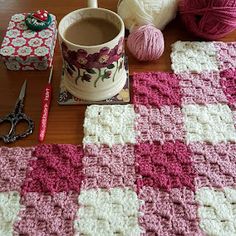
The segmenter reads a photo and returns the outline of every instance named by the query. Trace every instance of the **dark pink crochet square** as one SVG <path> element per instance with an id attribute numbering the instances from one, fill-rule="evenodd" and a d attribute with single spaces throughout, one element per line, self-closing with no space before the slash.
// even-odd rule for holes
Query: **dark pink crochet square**
<path id="1" fill-rule="evenodd" d="M 236 108 L 236 69 L 229 69 L 222 72 L 221 73 L 221 85 L 226 96 L 228 100 L 229 105 L 234 108 Z"/>
<path id="2" fill-rule="evenodd" d="M 201 231 L 199 227 L 199 221 L 197 215 L 197 204 L 195 200 L 194 192 L 190 190 L 185 188 L 181 189 L 176 188 L 169 191 L 171 192 L 166 192 L 159 189 L 155 189 L 151 187 L 143 187 L 138 196 L 144 203 L 141 207 L 141 215 L 139 219 L 140 226 L 144 229 L 145 233 L 142 235 L 155 236 L 153 235 L 164 236 L 174 236 L 178 235 L 187 236 L 199 236 L 204 235 Z"/>
<path id="3" fill-rule="evenodd" d="M 187 187 L 192 190 L 194 190 L 194 179 L 195 175 L 191 160 L 191 153 L 187 146 L 183 143 L 178 141 L 174 142 L 167 142 L 162 145 L 157 143 L 151 144 L 140 144 L 135 146 L 136 169 L 137 177 L 137 184 L 138 190 L 144 186 L 150 186 L 156 189 L 170 190 L 174 188 L 180 188 Z"/>
<path id="4" fill-rule="evenodd" d="M 214 44 L 217 50 L 217 58 L 219 66 L 220 71 L 221 71 L 232 68 L 236 68 L 236 42 L 231 42 L 227 43 L 221 42 L 214 42 Z"/>
<path id="5" fill-rule="evenodd" d="M 78 194 L 69 192 L 70 193 L 60 192 L 62 193 L 57 193 L 52 196 L 41 193 L 27 193 L 21 200 L 21 209 L 19 214 L 18 219 L 14 225 L 14 232 L 18 235 L 32 235 L 37 236 L 58 235 L 63 236 L 74 235 L 74 229 L 73 225 L 77 210 L 78 210 L 78 206 L 77 202 Z"/>
<path id="6" fill-rule="evenodd" d="M 220 78 L 219 73 L 211 72 L 204 72 L 200 74 L 193 74 L 185 73 L 180 75 L 180 82 L 182 97 L 182 102 L 184 105 L 189 104 L 200 104 L 204 105 L 208 104 L 227 103 L 227 99 L 220 84 Z"/>
<path id="7" fill-rule="evenodd" d="M 83 189 L 100 188 L 104 188 L 108 189 L 116 187 L 130 187 L 134 188 L 136 179 L 135 178 L 135 168 L 134 147 L 130 145 L 115 145 L 111 148 L 103 146 L 99 147 L 95 145 L 90 145 L 85 147 L 85 155 L 83 159 L 83 172 L 85 176 L 82 186 Z"/>
<path id="8" fill-rule="evenodd" d="M 178 75 L 172 73 L 156 72 L 148 73 L 134 73 L 133 78 L 133 98 L 132 100 L 134 104 L 150 105 L 158 107 L 165 105 L 172 105 L 181 106 L 181 98 Z"/>
<path id="9" fill-rule="evenodd" d="M 83 178 L 82 170 L 82 166 L 83 150 L 81 146 L 69 145 L 58 145 L 41 145 L 36 147 L 34 154 L 37 159 L 30 162 L 29 164 L 29 168 L 22 190 L 23 193 L 31 192 L 46 193 L 52 193 L 73 191 L 80 192 L 81 183 Z"/>
<path id="10" fill-rule="evenodd" d="M 135 111 L 138 115 L 136 120 L 137 140 L 138 143 L 148 142 L 151 143 L 155 141 L 162 143 L 169 141 L 173 141 L 178 140 L 183 141 L 185 140 L 184 121 L 182 112 L 180 107 L 174 106 L 162 106 L 161 108 L 153 107 L 147 107 L 143 105 L 135 105 Z"/>
<path id="11" fill-rule="evenodd" d="M 20 191 L 22 185 L 26 175 L 27 166 L 30 159 L 31 161 L 32 158 L 32 153 L 34 149 L 35 148 L 22 148 L 18 147 L 14 148 L 0 147 L 0 192 L 16 191 Z"/>
<path id="12" fill-rule="evenodd" d="M 190 149 L 192 152 L 192 160 L 194 168 L 196 171 L 195 184 L 196 188 L 207 187 L 221 188 L 233 186 L 236 186 L 236 144 L 222 144 L 212 145 L 204 143 L 195 143 L 190 145 Z"/>

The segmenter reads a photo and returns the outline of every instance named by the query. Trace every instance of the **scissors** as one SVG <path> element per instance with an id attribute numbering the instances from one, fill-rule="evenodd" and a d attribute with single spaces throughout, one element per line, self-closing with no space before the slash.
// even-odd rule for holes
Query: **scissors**
<path id="1" fill-rule="evenodd" d="M 25 94 L 27 81 L 25 81 L 22 86 L 21 89 L 19 96 L 16 102 L 14 110 L 6 116 L 1 118 L 0 119 L 0 124 L 6 122 L 10 122 L 11 126 L 11 128 L 8 134 L 0 136 L 0 140 L 1 139 L 6 143 L 8 143 L 16 141 L 18 139 L 20 139 L 32 134 L 32 133 L 34 129 L 34 123 L 23 111 L 24 103 L 23 105 Z M 21 121 L 25 121 L 28 123 L 28 127 L 26 131 L 20 134 L 17 134 L 16 131 L 16 127 Z"/>

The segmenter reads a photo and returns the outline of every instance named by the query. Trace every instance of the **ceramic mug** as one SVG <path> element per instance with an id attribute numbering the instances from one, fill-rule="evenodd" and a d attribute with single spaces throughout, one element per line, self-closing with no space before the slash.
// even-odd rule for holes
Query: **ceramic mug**
<path id="1" fill-rule="evenodd" d="M 59 35 L 59 40 L 61 47 L 65 71 L 64 76 L 64 85 L 69 92 L 76 97 L 90 101 L 99 101 L 113 97 L 121 91 L 125 84 L 127 78 L 124 61 L 125 61 L 124 48 L 124 42 L 125 26 L 120 16 L 110 10 L 101 8 L 97 8 L 97 0 L 90 0 L 88 3 L 88 8 L 85 8 L 74 11 L 65 16 L 60 22 L 58 29 Z M 72 24 L 83 19 L 92 17 L 95 18 L 101 18 L 113 23 L 113 25 L 119 29 L 119 33 L 112 40 L 99 45 L 89 46 L 74 44 L 64 37 L 66 29 Z"/>

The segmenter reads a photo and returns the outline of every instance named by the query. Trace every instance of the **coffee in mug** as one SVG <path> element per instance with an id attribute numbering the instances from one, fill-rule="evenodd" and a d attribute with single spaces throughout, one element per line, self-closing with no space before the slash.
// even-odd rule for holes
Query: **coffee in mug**
<path id="1" fill-rule="evenodd" d="M 123 22 L 119 15 L 107 9 L 97 8 L 97 4 L 96 0 L 88 0 L 88 8 L 79 9 L 70 13 L 63 18 L 60 23 L 58 28 L 60 45 L 61 47 L 64 67 L 63 82 L 63 86 L 74 96 L 87 101 L 99 101 L 111 98 L 120 92 L 126 83 L 127 77 L 125 66 L 124 39 L 125 27 Z"/>
<path id="2" fill-rule="evenodd" d="M 106 19 L 91 17 L 92 18 L 88 18 L 82 19 L 70 25 L 66 30 L 64 34 L 65 39 L 75 44 L 77 44 L 87 46 L 97 45 L 105 43 L 115 38 L 119 33 L 120 29 L 117 28 L 116 25 L 111 22 L 106 20 Z"/>

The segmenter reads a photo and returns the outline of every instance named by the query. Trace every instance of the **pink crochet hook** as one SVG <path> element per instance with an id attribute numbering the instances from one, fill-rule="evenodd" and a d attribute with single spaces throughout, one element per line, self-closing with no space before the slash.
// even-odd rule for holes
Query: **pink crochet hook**
<path id="1" fill-rule="evenodd" d="M 42 98 L 42 107 L 40 121 L 39 127 L 39 131 L 38 140 L 41 142 L 43 142 L 45 138 L 47 126 L 48 121 L 48 117 L 50 106 L 52 95 L 52 89 L 51 82 L 53 69 L 53 65 L 51 68 L 48 82 L 43 91 Z"/>

